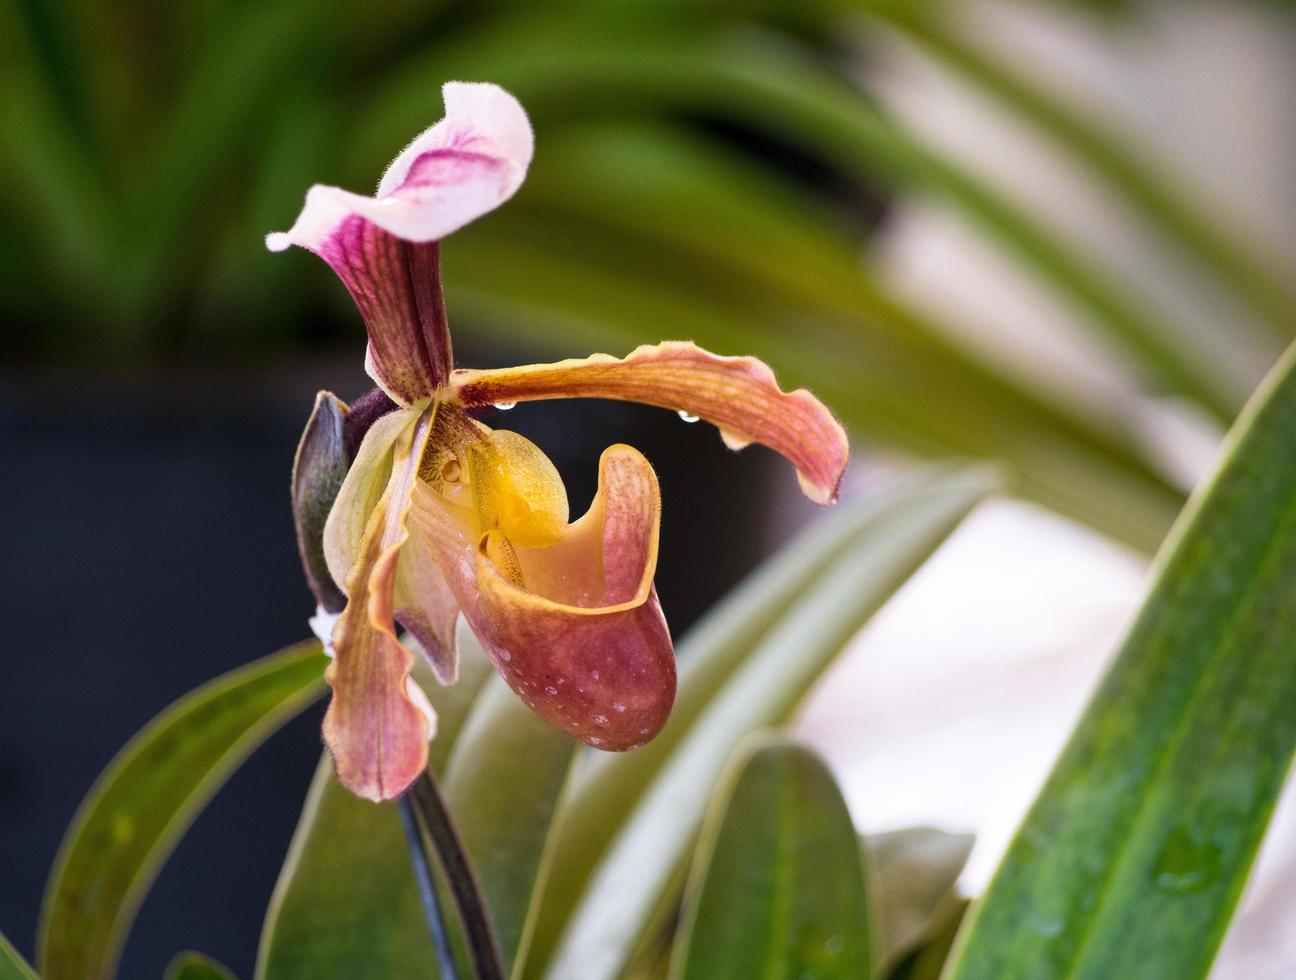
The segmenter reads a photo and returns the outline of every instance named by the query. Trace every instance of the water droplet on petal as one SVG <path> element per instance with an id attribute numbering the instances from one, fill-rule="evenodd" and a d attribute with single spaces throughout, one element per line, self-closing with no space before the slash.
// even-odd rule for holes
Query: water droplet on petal
<path id="1" fill-rule="evenodd" d="M 694 423 L 699 421 L 699 416 L 691 414 L 686 411 L 681 409 L 677 413 L 680 419 L 687 423 Z"/>
<path id="2" fill-rule="evenodd" d="M 513 401 L 507 401 L 494 403 L 495 408 L 500 411 L 507 411 L 516 407 L 517 402 Z"/>

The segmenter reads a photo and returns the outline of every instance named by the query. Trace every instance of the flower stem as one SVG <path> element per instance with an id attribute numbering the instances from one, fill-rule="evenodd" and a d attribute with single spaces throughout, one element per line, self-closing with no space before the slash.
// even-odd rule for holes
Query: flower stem
<path id="1" fill-rule="evenodd" d="M 490 916 L 479 885 L 453 823 L 444 799 L 429 773 L 423 772 L 402 798 L 402 802 L 408 800 L 420 833 L 420 840 L 429 839 L 436 853 L 456 904 L 474 971 L 477 980 L 503 980 L 506 976 Z"/>
<path id="2" fill-rule="evenodd" d="M 433 875 L 431 855 L 426 848 L 410 796 L 406 793 L 398 799 L 400 817 L 410 852 L 416 880 L 428 927 L 436 952 L 441 980 L 458 980 L 458 975 Z"/>

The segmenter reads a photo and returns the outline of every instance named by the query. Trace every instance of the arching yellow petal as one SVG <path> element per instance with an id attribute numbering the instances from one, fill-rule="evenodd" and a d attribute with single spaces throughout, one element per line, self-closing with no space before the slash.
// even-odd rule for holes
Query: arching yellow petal
<path id="1" fill-rule="evenodd" d="M 554 363 L 492 370 L 458 370 L 451 373 L 451 397 L 465 406 L 572 397 L 607 398 L 639 402 L 672 409 L 716 424 L 729 448 L 739 449 L 755 441 L 782 454 L 796 466 L 801 488 L 811 499 L 824 504 L 833 502 L 849 455 L 846 433 L 831 412 L 806 389 L 782 392 L 769 366 L 752 357 L 719 357 L 689 342 L 668 341 L 654 346 L 642 346 L 621 360 L 604 354 Z"/>

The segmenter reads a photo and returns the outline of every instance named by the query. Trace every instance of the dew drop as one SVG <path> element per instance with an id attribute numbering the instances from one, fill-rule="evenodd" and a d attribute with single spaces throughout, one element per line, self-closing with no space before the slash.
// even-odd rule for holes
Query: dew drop
<path id="1" fill-rule="evenodd" d="M 590 675 L 592 679 L 596 681 L 600 680 L 601 676 L 600 672 L 597 670 L 593 670 Z"/>
<path id="2" fill-rule="evenodd" d="M 513 401 L 507 401 L 503 402 L 498 402 L 493 405 L 498 411 L 506 411 L 511 410 L 516 407 L 517 402 Z"/>
<path id="3" fill-rule="evenodd" d="M 614 702 L 612 706 L 614 710 L 618 713 L 623 713 L 626 711 L 626 707 L 623 703 L 619 702 Z"/>
<path id="4" fill-rule="evenodd" d="M 694 423 L 699 421 L 699 416 L 691 414 L 686 411 L 681 409 L 677 413 L 680 419 L 687 423 Z"/>
<path id="5" fill-rule="evenodd" d="M 640 729 L 639 735 L 647 735 L 651 733 L 651 729 L 647 727 Z"/>
<path id="6" fill-rule="evenodd" d="M 604 741 L 601 737 L 594 737 L 592 736 L 587 739 L 589 744 L 596 747 L 602 745 Z"/>
<path id="7" fill-rule="evenodd" d="M 552 685 L 544 687 L 545 693 L 552 696 L 557 694 L 557 688 Z"/>
<path id="8" fill-rule="evenodd" d="M 605 715 L 599 714 L 593 716 L 593 722 L 600 727 L 606 727 L 608 723 L 608 719 Z"/>

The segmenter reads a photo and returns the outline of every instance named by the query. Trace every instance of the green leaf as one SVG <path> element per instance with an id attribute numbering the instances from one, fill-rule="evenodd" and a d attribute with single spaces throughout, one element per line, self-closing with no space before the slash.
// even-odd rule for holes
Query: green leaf
<path id="1" fill-rule="evenodd" d="M 168 964 L 165 974 L 165 980 L 236 980 L 235 975 L 220 963 L 200 953 L 190 951 L 179 954 Z"/>
<path id="2" fill-rule="evenodd" d="M 84 980 L 111 975 L 132 919 L 157 870 L 183 832 L 232 771 L 262 741 L 322 693 L 325 661 L 317 641 L 308 641 L 221 676 L 181 699 L 148 724 L 112 761 L 83 802 L 62 845 L 45 896 L 38 959 L 45 980 Z"/>
<path id="3" fill-rule="evenodd" d="M 951 975 L 958 980 L 1069 977 L 1193 978 L 1206 975 L 1238 898 L 1296 748 L 1296 452 L 1296 354 L 1293 348 L 1266 382 L 1230 435 L 1220 469 L 1189 505 L 1162 553 L 1156 582 L 1118 657 L 1033 806 L 962 940 Z"/>
<path id="4" fill-rule="evenodd" d="M 870 835 L 862 840 L 872 868 L 871 887 L 878 912 L 880 957 L 884 964 L 894 963 L 926 940 L 961 902 L 953 888 L 971 852 L 975 838 L 969 834 L 955 834 L 925 827 L 917 827 Z"/>
<path id="5" fill-rule="evenodd" d="M 868 886 L 854 826 L 844 800 L 827 766 L 812 751 L 776 737 L 741 749 L 721 790 L 712 801 L 695 859 L 671 972 L 672 980 L 746 980 L 753 977 L 842 978 L 864 978 L 872 975 L 873 941 L 871 934 Z"/>
<path id="6" fill-rule="evenodd" d="M 598 838 L 587 843 L 598 860 L 570 914 L 557 917 L 566 924 L 551 965 L 555 975 L 579 975 L 590 980 L 616 976 L 668 906 L 710 790 L 735 746 L 752 731 L 785 722 L 808 690 L 850 638 L 955 527 L 992 485 L 986 470 L 967 467 L 910 494 L 902 504 L 882 509 L 875 523 L 824 566 L 794 604 L 756 639 L 718 692 L 685 730 L 669 759 L 616 790 L 625 796 L 638 784 L 634 808 L 624 820 L 614 821 L 615 839 L 604 851 Z M 623 797 L 590 789 L 587 798 L 620 814 Z M 554 877 L 565 889 L 583 884 Z"/>
<path id="7" fill-rule="evenodd" d="M 525 959 L 548 869 L 552 823 L 564 790 L 578 743 L 538 718 L 499 677 L 491 677 L 457 740 L 445 775 L 443 791 L 488 906 L 505 967 L 516 975 Z"/>
<path id="8" fill-rule="evenodd" d="M 353 978 L 436 975 L 437 967 L 395 802 L 375 804 L 356 797 L 337 782 L 327 752 L 320 762 L 270 904 L 262 933 L 256 976 L 266 978 L 311 978 L 323 975 Z M 459 682 L 446 688 L 436 683 L 421 660 L 416 670 L 420 684 L 438 714 L 438 732 L 429 747 L 429 765 L 434 773 L 443 774 L 455 740 L 492 668 L 471 631 L 459 629 L 461 657 Z"/>
<path id="9" fill-rule="evenodd" d="M 540 911 L 536 955 L 542 961 L 546 959 L 600 857 L 655 776 L 664 768 L 713 700 L 760 641 L 822 579 L 824 570 L 848 550 L 888 555 L 876 584 L 877 596 L 887 595 L 913 572 L 990 486 L 983 472 L 963 470 L 953 464 L 932 464 L 917 468 L 864 499 L 846 500 L 826 513 L 719 602 L 678 644 L 679 678 L 677 698 L 667 725 L 649 744 L 629 754 L 591 753 L 578 766 L 572 794 L 559 823 L 550 882 Z"/>
<path id="10" fill-rule="evenodd" d="M 0 980 L 39 980 L 37 975 L 2 933 L 0 936 Z"/>
<path id="11" fill-rule="evenodd" d="M 1190 257 L 1201 268 L 1228 285 L 1268 322 L 1268 339 L 1290 340 L 1296 319 L 1296 295 L 1241 236 L 1219 226 L 1193 202 L 1180 176 L 1166 173 L 1100 124 L 1050 97 L 1042 87 L 1017 76 L 961 38 L 939 19 L 920 12 L 913 3 L 870 3 L 870 10 L 901 30 L 924 50 L 996 99 L 1017 118 L 1031 122 L 1066 151 L 1068 159 L 1086 166 L 1106 183 L 1136 215 L 1161 232 L 1165 241 Z M 1181 340 L 1192 339 L 1185 331 Z"/>

